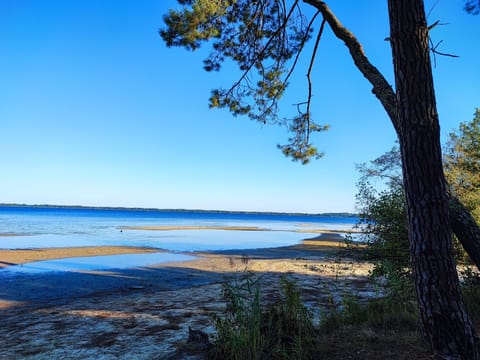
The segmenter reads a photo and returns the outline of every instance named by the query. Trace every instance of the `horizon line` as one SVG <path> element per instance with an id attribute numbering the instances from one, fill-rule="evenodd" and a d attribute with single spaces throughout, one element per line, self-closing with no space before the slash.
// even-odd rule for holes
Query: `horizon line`
<path id="1" fill-rule="evenodd" d="M 134 210 L 164 212 L 170 211 L 173 212 L 200 212 L 223 213 L 254 214 L 292 215 L 317 216 L 337 216 L 341 215 L 351 217 L 358 217 L 358 213 L 354 213 L 346 211 L 314 213 L 298 212 L 265 211 L 232 210 L 204 209 L 169 208 L 136 207 L 114 206 L 103 206 L 81 205 L 70 205 L 48 204 L 37 204 L 15 203 L 0 203 L 0 207 L 16 207 L 49 208 L 81 209 L 116 210 Z"/>

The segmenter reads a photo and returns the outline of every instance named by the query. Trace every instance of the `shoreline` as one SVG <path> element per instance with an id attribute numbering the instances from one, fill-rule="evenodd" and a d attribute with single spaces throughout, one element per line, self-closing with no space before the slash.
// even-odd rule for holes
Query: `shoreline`
<path id="1" fill-rule="evenodd" d="M 153 248 L 141 247 L 117 246 L 84 246 L 80 247 L 62 247 L 42 248 L 20 249 L 0 249 L 0 269 L 14 265 L 28 264 L 27 263 L 46 260 L 53 260 L 80 257 L 100 256 L 109 255 L 136 254 L 163 252 L 167 250 Z"/>
<path id="2" fill-rule="evenodd" d="M 166 231 L 189 230 L 214 230 L 237 231 L 282 231 L 302 233 L 325 234 L 335 235 L 342 234 L 359 234 L 363 232 L 361 230 L 351 229 L 346 230 L 340 229 L 322 229 L 305 227 L 300 229 L 282 230 L 277 230 L 252 226 L 178 226 L 174 226 L 167 225 L 163 226 L 121 226 L 117 229 L 124 230 L 155 231 Z M 296 224 L 301 227 L 305 225 L 302 224 Z"/>
<path id="3" fill-rule="evenodd" d="M 184 230 L 215 230 L 238 231 L 275 231 L 267 228 L 254 227 L 240 226 L 122 226 L 118 228 L 121 230 L 130 230 L 153 231 L 161 231 Z"/>
<path id="4" fill-rule="evenodd" d="M 33 354 L 39 358 L 61 359 L 71 358 L 73 353 L 78 358 L 115 358 L 128 359 L 177 358 L 178 346 L 188 340 L 189 328 L 198 329 L 213 335 L 212 314 L 222 314 L 226 305 L 222 285 L 249 273 L 259 280 L 264 301 L 276 301 L 282 278 L 286 277 L 297 284 L 303 302 L 312 311 L 314 322 L 320 318 L 322 306 L 331 306 L 332 301 L 340 304 L 345 294 L 351 293 L 362 299 L 378 296 L 378 289 L 367 277 L 371 267 L 369 263 L 340 257 L 338 251 L 346 245 L 339 234 L 324 234 L 295 245 L 272 248 L 183 253 L 196 256 L 194 260 L 158 264 L 153 266 L 102 271 L 55 272 L 6 278 L 0 284 L 0 315 L 2 316 L 0 346 L 6 358 L 28 358 Z M 106 250 L 117 253 L 121 251 L 157 252 L 161 249 L 118 247 L 83 247 L 77 248 L 14 250 L 0 250 L 0 264 L 5 263 L 8 254 L 17 256 L 16 262 L 31 260 L 36 256 L 53 258 L 62 255 L 105 255 Z"/>
<path id="5" fill-rule="evenodd" d="M 329 253 L 340 249 L 346 247 L 342 237 L 338 232 L 322 231 L 319 235 L 312 238 L 303 239 L 300 243 L 281 247 L 274 247 L 231 250 L 230 249 L 205 251 L 172 251 L 160 248 L 131 246 L 117 245 L 119 246 L 86 246 L 64 247 L 48 247 L 21 249 L 0 249 L 0 269 L 10 266 L 25 264 L 38 261 L 64 259 L 79 257 L 92 257 L 110 255 L 137 254 L 156 253 L 166 253 L 185 254 L 203 257 L 210 255 L 214 255 L 238 253 L 260 254 L 265 252 L 280 251 L 291 253 L 292 257 L 297 252 L 306 251 L 325 252 Z M 201 230 L 205 229 L 212 230 L 212 227 L 204 227 L 184 226 L 180 227 L 164 226 L 156 226 L 152 227 L 140 227 L 144 230 L 160 231 L 167 230 L 190 229 Z M 238 231 L 250 231 L 251 228 L 242 228 L 234 227 L 230 228 L 220 227 L 213 227 L 216 229 Z M 138 227 L 123 227 L 129 229 Z M 17 236 L 15 235 L 3 235 L 6 236 Z"/>

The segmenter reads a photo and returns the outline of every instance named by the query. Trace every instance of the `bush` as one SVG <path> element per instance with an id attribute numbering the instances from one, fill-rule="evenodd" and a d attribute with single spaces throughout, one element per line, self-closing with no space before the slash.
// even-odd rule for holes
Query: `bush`
<path id="1" fill-rule="evenodd" d="M 262 306 L 261 301 L 258 280 L 254 280 L 252 274 L 247 273 L 239 280 L 235 280 L 233 284 L 224 284 L 224 295 L 227 305 L 225 313 L 220 317 L 215 317 L 215 323 L 217 334 L 213 347 L 209 354 L 209 359 L 311 359 L 316 358 L 315 353 L 318 347 L 318 337 L 311 320 L 311 316 L 301 301 L 298 289 L 294 283 L 284 278 L 281 281 L 280 299 L 274 303 Z"/>

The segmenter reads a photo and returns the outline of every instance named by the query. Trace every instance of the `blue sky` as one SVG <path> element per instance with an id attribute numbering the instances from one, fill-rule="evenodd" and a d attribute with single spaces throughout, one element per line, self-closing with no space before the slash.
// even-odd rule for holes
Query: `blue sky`
<path id="1" fill-rule="evenodd" d="M 370 91 L 370 87 L 354 67 L 345 47 L 328 30 L 321 42 L 314 72 L 314 116 L 318 122 L 330 124 L 331 130 L 314 138 L 314 142 L 327 156 L 304 167 L 284 157 L 275 145 L 286 142 L 289 134 L 281 127 L 258 124 L 241 117 L 234 118 L 225 110 L 208 110 L 208 99 L 211 89 L 228 85 L 239 75 L 229 67 L 220 73 L 204 73 L 201 63 L 208 51 L 188 52 L 182 49 L 167 49 L 156 32 L 162 25 L 162 15 L 178 5 L 172 0 L 115 1 L 111 0 L 0 0 L 0 162 L 2 169 L 0 180 L 0 202 L 38 204 L 42 203 L 75 205 L 308 212 L 354 211 L 357 175 L 354 165 L 371 160 L 391 148 L 396 135 L 384 111 Z M 465 14 L 462 1 L 439 0 L 429 17 L 431 23 L 437 20 L 450 24 L 436 28 L 432 35 L 435 41 L 443 40 L 439 50 L 460 55 L 458 59 L 438 58 L 434 74 L 443 138 L 462 121 L 471 121 L 475 107 L 480 107 L 480 84 L 479 58 L 480 18 Z M 383 40 L 388 34 L 386 1 L 372 0 L 359 2 L 331 1 L 331 6 L 343 23 L 357 35 L 370 59 L 393 84 L 392 65 L 389 43 Z M 295 77 L 281 111 L 291 112 L 293 103 L 302 101 L 306 82 L 302 69 Z M 426 1 L 429 10 L 435 1 Z"/>

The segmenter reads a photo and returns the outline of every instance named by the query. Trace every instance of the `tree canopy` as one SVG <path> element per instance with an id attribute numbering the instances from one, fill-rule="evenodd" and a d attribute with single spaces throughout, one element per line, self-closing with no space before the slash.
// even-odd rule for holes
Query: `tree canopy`
<path id="1" fill-rule="evenodd" d="M 312 93 L 312 85 L 309 79 L 308 93 L 295 104 L 298 114 L 292 118 L 280 117 L 278 110 L 278 104 L 284 93 L 306 43 L 313 35 L 313 25 L 318 13 L 309 20 L 303 13 L 298 0 L 296 0 L 288 7 L 284 0 L 261 0 L 253 3 L 247 0 L 199 0 L 195 1 L 182 0 L 178 2 L 186 7 L 181 10 L 171 10 L 164 18 L 166 28 L 159 31 L 168 46 L 181 46 L 192 51 L 198 49 L 204 42 L 211 41 L 211 54 L 204 62 L 204 70 L 209 71 L 219 71 L 226 59 L 232 60 L 243 74 L 229 89 L 213 89 L 210 99 L 210 107 L 228 108 L 233 115 L 246 115 L 251 119 L 265 123 L 280 123 L 288 127 L 292 134 L 288 144 L 279 146 L 285 155 L 306 163 L 313 157 L 322 156 L 309 141 L 310 133 L 327 130 L 329 126 L 316 124 L 312 119 L 310 108 Z M 324 25 L 323 21 L 317 40 L 318 41 Z M 312 55 L 309 74 L 313 64 L 314 55 Z"/>
<path id="2" fill-rule="evenodd" d="M 476 15 L 480 13 L 480 0 L 465 0 L 465 10 L 469 13 Z"/>
<path id="3" fill-rule="evenodd" d="M 397 277 L 408 273 L 408 238 L 405 198 L 401 169 L 401 156 L 399 146 L 395 145 L 391 150 L 368 163 L 364 163 L 357 166 L 360 176 L 358 183 L 357 203 L 367 242 L 371 245 L 372 255 L 377 259 L 377 263 L 374 274 L 382 276 L 393 276 Z M 480 221 L 480 109 L 476 109 L 473 120 L 466 122 L 461 122 L 458 127 L 449 134 L 450 140 L 444 149 L 444 170 L 450 185 L 453 197 L 458 197 L 474 216 L 476 221 Z M 457 255 L 463 257 L 464 253 L 458 248 Z"/>
<path id="4" fill-rule="evenodd" d="M 446 176 L 452 190 L 472 214 L 476 221 L 480 224 L 480 109 L 476 109 L 473 120 L 469 122 L 462 122 L 457 130 L 449 134 L 450 139 L 447 145 L 444 157 Z"/>

